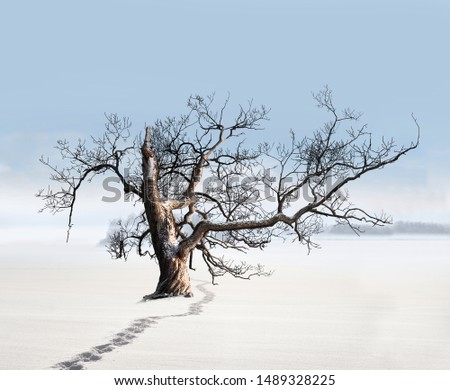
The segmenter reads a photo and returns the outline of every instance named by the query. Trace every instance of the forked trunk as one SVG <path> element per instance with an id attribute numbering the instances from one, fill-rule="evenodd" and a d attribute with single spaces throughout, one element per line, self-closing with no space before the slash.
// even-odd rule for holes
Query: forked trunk
<path id="1" fill-rule="evenodd" d="M 159 260 L 160 276 L 155 292 L 143 297 L 144 300 L 156 299 L 169 297 L 180 296 L 190 297 L 193 296 L 191 288 L 190 280 L 187 263 L 187 259 L 181 259 L 177 257 Z"/>
<path id="2" fill-rule="evenodd" d="M 151 146 L 151 131 L 147 126 L 145 140 L 141 150 L 143 159 L 144 199 L 144 206 L 152 240 L 152 244 L 159 264 L 160 272 L 160 276 L 158 284 L 154 293 L 143 297 L 144 300 L 155 299 L 176 296 L 184 296 L 189 297 L 193 295 L 191 289 L 190 281 L 187 264 L 188 255 L 181 255 L 179 251 L 176 235 L 176 222 L 169 204 L 164 204 L 161 198 L 158 186 L 158 164 L 157 157 Z"/>

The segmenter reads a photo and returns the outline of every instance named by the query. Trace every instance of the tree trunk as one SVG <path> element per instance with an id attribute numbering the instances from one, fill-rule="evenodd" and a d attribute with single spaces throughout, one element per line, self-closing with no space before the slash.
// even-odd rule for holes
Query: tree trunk
<path id="1" fill-rule="evenodd" d="M 159 259 L 160 277 L 155 292 L 143 297 L 144 300 L 156 299 L 170 297 L 179 296 L 192 297 L 193 295 L 191 288 L 190 280 L 187 263 L 187 259 L 183 259 L 178 257 Z"/>
<path id="2" fill-rule="evenodd" d="M 162 298 L 176 296 L 184 296 L 189 297 L 193 295 L 191 289 L 190 281 L 187 264 L 188 255 L 180 254 L 176 234 L 176 222 L 171 208 L 161 200 L 158 184 L 158 164 L 157 157 L 151 146 L 151 131 L 147 126 L 145 140 L 141 150 L 143 159 L 144 199 L 144 206 L 152 240 L 152 244 L 159 264 L 160 272 L 160 276 L 158 284 L 154 293 L 143 297 L 144 300 Z"/>

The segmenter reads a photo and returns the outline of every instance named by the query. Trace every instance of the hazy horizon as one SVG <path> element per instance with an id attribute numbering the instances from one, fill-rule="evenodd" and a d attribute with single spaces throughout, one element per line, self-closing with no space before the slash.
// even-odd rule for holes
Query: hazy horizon
<path id="1" fill-rule="evenodd" d="M 383 170 L 370 173 L 350 186 L 350 200 L 356 205 L 375 213 L 385 212 L 397 220 L 448 223 L 450 219 L 450 148 L 446 103 L 450 84 L 447 74 L 450 64 L 446 38 L 450 33 L 450 4 L 443 1 L 382 1 L 363 3 L 352 1 L 246 1 L 210 2 L 199 0 L 188 4 L 180 0 L 162 3 L 138 0 L 131 4 L 118 1 L 79 2 L 65 5 L 52 0 L 11 2 L 2 7 L 3 21 L 0 25 L 3 60 L 0 65 L 2 121 L 0 125 L 0 202 L 0 230 L 48 227 L 65 228 L 67 215 L 36 214 L 42 204 L 33 194 L 50 184 L 49 171 L 37 161 L 42 154 L 54 159 L 56 139 L 66 138 L 73 141 L 103 132 L 106 113 L 116 112 L 120 116 L 130 116 L 135 134 L 158 118 L 186 113 L 185 102 L 190 95 L 216 92 L 219 105 L 230 92 L 230 110 L 250 99 L 271 108 L 270 119 L 264 131 L 248 136 L 248 147 L 262 141 L 275 142 L 287 140 L 292 128 L 300 138 L 310 134 L 330 118 L 317 108 L 311 94 L 328 85 L 333 91 L 337 108 L 350 107 L 363 112 L 361 124 L 367 123 L 375 139 L 392 136 L 401 144 L 408 144 L 416 138 L 416 127 L 410 115 L 413 111 L 422 128 L 420 147 Z M 80 203 L 75 211 L 73 233 L 91 226 L 108 226 L 109 220 L 135 211 L 122 202 L 111 204 L 101 202 L 103 188 L 99 178 L 80 192 Z M 232 21 L 233 28 L 225 28 Z"/>

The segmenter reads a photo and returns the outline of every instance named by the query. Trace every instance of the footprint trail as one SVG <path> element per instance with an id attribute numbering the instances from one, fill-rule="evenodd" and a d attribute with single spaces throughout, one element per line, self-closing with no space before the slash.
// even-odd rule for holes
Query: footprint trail
<path id="1" fill-rule="evenodd" d="M 214 300 L 215 294 L 204 287 L 207 283 L 203 283 L 195 287 L 204 295 L 202 299 L 189 305 L 187 312 L 178 314 L 159 316 L 151 316 L 137 319 L 132 322 L 128 327 L 113 335 L 111 339 L 107 343 L 95 346 L 86 351 L 76 355 L 70 359 L 55 364 L 50 368 L 64 370 L 84 370 L 86 363 L 94 362 L 102 359 L 103 355 L 131 343 L 142 333 L 147 329 L 156 326 L 159 322 L 165 318 L 187 317 L 194 315 L 200 315 L 203 310 L 203 306 Z"/>

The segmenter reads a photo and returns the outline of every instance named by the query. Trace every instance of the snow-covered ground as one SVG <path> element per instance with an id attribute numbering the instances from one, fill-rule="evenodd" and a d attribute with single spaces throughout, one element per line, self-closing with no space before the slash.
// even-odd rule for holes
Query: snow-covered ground
<path id="1" fill-rule="evenodd" d="M 147 260 L 133 259 L 125 263 L 110 260 L 102 248 L 80 244 L 46 244 L 19 242 L 0 245 L 0 369 L 82 368 L 87 369 L 360 369 L 449 369 L 450 359 L 450 240 L 430 237 L 360 238 L 337 237 L 320 239 L 323 248 L 307 255 L 304 247 L 293 244 L 274 245 L 263 252 L 254 252 L 248 256 L 255 262 L 262 262 L 275 271 L 272 277 L 248 281 L 222 278 L 217 286 L 210 285 L 208 274 L 202 269 L 191 273 L 196 297 L 171 299 L 140 303 L 140 297 L 154 290 L 157 278 L 155 264 Z"/>

